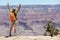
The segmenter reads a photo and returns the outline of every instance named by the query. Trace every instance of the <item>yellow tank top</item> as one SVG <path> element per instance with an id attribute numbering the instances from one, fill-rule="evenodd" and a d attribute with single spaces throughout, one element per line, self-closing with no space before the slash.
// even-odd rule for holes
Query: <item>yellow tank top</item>
<path id="1" fill-rule="evenodd" d="M 10 15 L 10 19 L 11 21 L 16 20 L 15 15 L 14 17 L 14 13 L 11 12 Z"/>

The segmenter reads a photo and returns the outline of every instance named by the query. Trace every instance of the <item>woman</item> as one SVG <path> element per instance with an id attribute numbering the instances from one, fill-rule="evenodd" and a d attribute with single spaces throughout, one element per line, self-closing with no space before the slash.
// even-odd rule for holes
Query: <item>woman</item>
<path id="1" fill-rule="evenodd" d="M 10 21 L 11 23 L 9 36 L 11 36 L 12 29 L 14 26 L 14 33 L 16 33 L 16 27 L 17 15 L 21 7 L 20 3 L 18 9 L 19 10 L 14 9 L 10 10 L 10 7 L 8 2 L 8 7 L 10 14 Z"/>

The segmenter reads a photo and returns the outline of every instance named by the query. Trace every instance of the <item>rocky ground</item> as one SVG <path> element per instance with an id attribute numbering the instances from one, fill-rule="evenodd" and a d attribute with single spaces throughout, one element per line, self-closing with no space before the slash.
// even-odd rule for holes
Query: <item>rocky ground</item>
<path id="1" fill-rule="evenodd" d="M 60 36 L 56 36 L 52 37 L 48 36 L 14 36 L 6 38 L 7 37 L 2 36 L 1 35 L 0 40 L 60 40 Z"/>

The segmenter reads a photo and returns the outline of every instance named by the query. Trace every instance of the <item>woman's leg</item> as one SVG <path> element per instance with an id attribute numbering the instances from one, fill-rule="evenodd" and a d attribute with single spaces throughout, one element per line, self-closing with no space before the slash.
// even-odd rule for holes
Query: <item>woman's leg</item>
<path id="1" fill-rule="evenodd" d="M 11 34 L 13 26 L 13 22 L 11 22 L 10 31 L 9 37 L 10 35 L 11 37 Z"/>
<path id="2" fill-rule="evenodd" d="M 14 21 L 14 33 L 16 33 L 16 21 Z"/>

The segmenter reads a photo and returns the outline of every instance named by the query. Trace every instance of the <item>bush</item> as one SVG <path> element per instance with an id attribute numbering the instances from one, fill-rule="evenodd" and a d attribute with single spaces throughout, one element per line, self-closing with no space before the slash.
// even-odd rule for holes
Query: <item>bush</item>
<path id="1" fill-rule="evenodd" d="M 52 24 L 52 21 L 47 21 L 47 24 L 44 27 L 46 29 L 44 34 L 46 37 L 47 35 L 53 37 L 53 35 L 58 35 L 59 32 L 59 30 L 55 28 L 55 25 Z M 47 33 L 49 33 L 47 34 Z M 48 34 L 49 34 L 49 35 Z"/>

